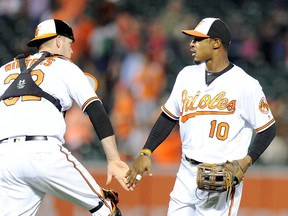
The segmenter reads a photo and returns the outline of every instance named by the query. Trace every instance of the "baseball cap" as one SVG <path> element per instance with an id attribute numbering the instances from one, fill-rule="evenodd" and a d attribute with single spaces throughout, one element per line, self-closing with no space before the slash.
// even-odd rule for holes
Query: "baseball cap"
<path id="1" fill-rule="evenodd" d="M 209 38 L 209 37 L 213 38 L 217 38 L 221 40 L 223 44 L 229 45 L 231 41 L 231 33 L 228 26 L 221 20 L 218 18 L 205 18 L 200 21 L 200 22 L 196 27 L 194 30 L 182 30 L 182 33 L 192 36 L 197 37 Z"/>
<path id="2" fill-rule="evenodd" d="M 55 19 L 49 19 L 44 21 L 39 24 L 38 25 L 35 31 L 35 37 L 27 43 L 27 46 L 32 47 L 38 46 L 46 40 L 58 36 L 56 35 L 61 35 L 69 38 L 73 40 L 73 42 L 75 41 L 72 28 L 65 22 L 61 20 Z"/>

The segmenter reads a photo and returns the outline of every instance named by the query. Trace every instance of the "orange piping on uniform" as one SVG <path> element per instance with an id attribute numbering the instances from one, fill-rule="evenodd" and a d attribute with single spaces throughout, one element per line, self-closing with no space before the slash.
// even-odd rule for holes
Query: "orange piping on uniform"
<path id="1" fill-rule="evenodd" d="M 231 216 L 232 214 L 232 210 L 234 203 L 234 201 L 235 189 L 236 191 L 235 186 L 232 190 L 231 199 L 231 204 L 230 204 L 228 216 Z"/>
<path id="2" fill-rule="evenodd" d="M 174 115 L 166 109 L 164 105 L 163 104 L 162 108 L 165 112 L 166 113 L 172 118 L 177 120 L 180 118 Z"/>
<path id="3" fill-rule="evenodd" d="M 81 109 L 83 110 L 81 111 L 84 111 L 87 105 L 91 102 L 96 100 L 100 100 L 99 99 L 96 95 L 95 97 L 93 97 L 89 99 L 83 104 Z"/>
<path id="4" fill-rule="evenodd" d="M 83 178 L 88 185 L 91 189 L 104 203 L 110 210 L 111 211 L 112 211 L 110 207 L 106 201 L 105 202 L 104 197 L 95 190 L 88 180 L 81 171 L 76 165 L 74 161 L 70 160 L 67 153 L 63 151 L 63 148 L 65 147 L 61 146 L 60 147 L 60 152 L 64 154 L 68 162 L 72 163 L 74 168 L 76 169 Z"/>
<path id="5" fill-rule="evenodd" d="M 260 130 L 261 131 L 271 125 L 275 122 L 275 119 L 273 119 L 268 122 L 268 123 L 261 127 L 256 129 L 257 130 L 255 130 L 257 134 Z"/>

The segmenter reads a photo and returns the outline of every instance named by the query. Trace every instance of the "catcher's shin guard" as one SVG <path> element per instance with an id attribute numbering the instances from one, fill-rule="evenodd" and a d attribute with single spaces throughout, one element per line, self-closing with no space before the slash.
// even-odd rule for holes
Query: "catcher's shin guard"
<path id="1" fill-rule="evenodd" d="M 118 194 L 117 192 L 111 189 L 107 190 L 102 188 L 104 198 L 110 201 L 111 201 L 112 211 L 111 209 L 111 214 L 108 216 L 122 216 L 121 212 L 117 205 L 119 201 Z"/>

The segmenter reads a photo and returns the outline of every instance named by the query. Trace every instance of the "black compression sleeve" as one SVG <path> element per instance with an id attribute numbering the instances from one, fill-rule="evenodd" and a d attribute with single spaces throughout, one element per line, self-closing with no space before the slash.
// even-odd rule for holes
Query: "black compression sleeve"
<path id="1" fill-rule="evenodd" d="M 101 140 L 109 136 L 114 135 L 113 126 L 112 128 L 111 122 L 105 110 L 100 101 L 95 101 L 91 103 L 86 107 L 85 111 L 88 115 L 98 136 L 99 139 Z"/>
<path id="2" fill-rule="evenodd" d="M 162 112 L 158 118 L 151 131 L 145 144 L 143 148 L 146 149 L 146 148 L 151 150 L 152 153 L 162 142 L 163 142 L 173 129 L 177 122 L 177 120 L 172 119 L 164 113 Z"/>
<path id="3" fill-rule="evenodd" d="M 270 144 L 276 135 L 276 123 L 269 127 L 269 128 L 262 132 L 258 133 L 255 137 L 254 141 L 249 150 L 248 154 L 252 159 L 252 163 L 253 163 L 257 160 Z"/>

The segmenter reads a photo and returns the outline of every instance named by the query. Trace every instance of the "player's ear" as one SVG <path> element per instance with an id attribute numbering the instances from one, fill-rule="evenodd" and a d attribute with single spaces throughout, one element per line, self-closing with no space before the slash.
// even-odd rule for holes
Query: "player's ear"
<path id="1" fill-rule="evenodd" d="M 221 45 L 222 44 L 221 40 L 217 38 L 213 38 L 212 44 L 213 48 L 214 49 L 218 49 Z"/>
<path id="2" fill-rule="evenodd" d="M 55 41 L 57 48 L 60 48 L 61 44 L 61 36 L 59 35 L 57 35 L 55 39 Z"/>

